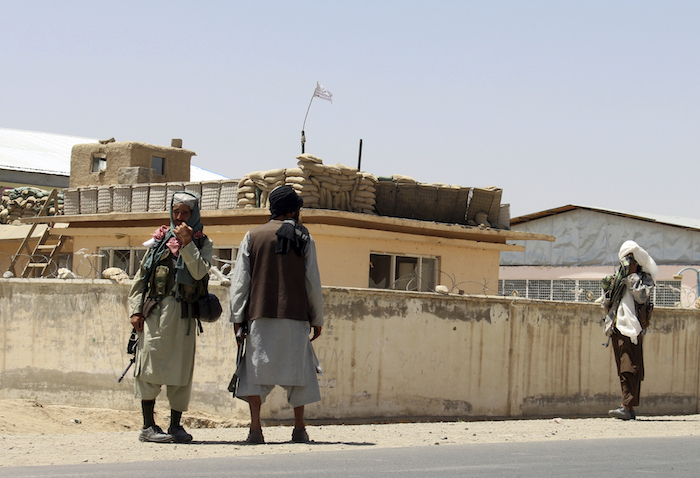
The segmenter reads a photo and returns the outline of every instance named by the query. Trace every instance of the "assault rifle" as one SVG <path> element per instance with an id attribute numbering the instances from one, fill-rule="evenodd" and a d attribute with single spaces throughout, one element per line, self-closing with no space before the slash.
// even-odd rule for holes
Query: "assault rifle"
<path id="1" fill-rule="evenodd" d="M 245 344 L 245 339 L 248 331 L 247 322 L 243 322 L 238 330 L 236 334 L 237 350 L 236 369 L 228 386 L 228 391 L 232 393 L 234 397 L 235 397 L 240 377 L 238 376 L 238 372 L 241 364 L 244 352 Z"/>
<path id="2" fill-rule="evenodd" d="M 135 362 L 135 357 L 138 341 L 138 337 L 136 329 L 134 328 L 131 333 L 128 341 L 127 348 L 127 354 L 132 355 L 130 362 L 118 380 L 118 383 L 120 383 L 128 371 Z"/>

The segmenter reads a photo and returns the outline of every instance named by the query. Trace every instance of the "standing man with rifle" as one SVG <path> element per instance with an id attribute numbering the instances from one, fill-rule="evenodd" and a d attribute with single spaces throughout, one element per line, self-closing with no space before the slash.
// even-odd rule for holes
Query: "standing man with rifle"
<path id="1" fill-rule="evenodd" d="M 194 306 L 205 290 L 213 252 L 213 242 L 203 234 L 200 217 L 198 196 L 188 192 L 178 192 L 173 195 L 170 210 L 170 227 L 164 225 L 154 232 L 152 239 L 143 244 L 149 248 L 142 262 L 129 295 L 130 322 L 138 333 L 138 343 L 135 359 L 135 397 L 141 400 L 144 423 L 138 439 L 143 442 L 170 442 L 184 443 L 192 441 L 192 435 L 186 432 L 180 423 L 182 413 L 188 409 L 191 393 L 195 354 L 195 339 L 199 323 Z M 155 422 L 154 415 L 155 400 L 164 384 L 166 388 L 171 410 L 170 426 L 166 434 Z"/>
<path id="2" fill-rule="evenodd" d="M 251 422 L 247 442 L 251 444 L 264 443 L 260 417 L 261 405 L 276 384 L 286 389 L 288 402 L 294 409 L 294 428 L 291 441 L 299 443 L 310 442 L 304 421 L 304 405 L 322 400 L 316 375 L 320 369 L 311 342 L 321 335 L 323 323 L 323 304 L 320 278 L 317 262 L 315 244 L 307 229 L 299 223 L 299 211 L 304 201 L 289 185 L 276 187 L 270 194 L 271 221 L 255 228 L 247 233 L 240 245 L 231 286 L 231 319 L 237 333 L 244 322 L 249 325 L 245 353 L 238 371 L 239 383 L 235 396 L 249 403 Z"/>
<path id="3" fill-rule="evenodd" d="M 629 240 L 622 244 L 618 254 L 620 265 L 615 275 L 604 278 L 602 284 L 604 292 L 603 306 L 606 312 L 605 323 L 605 334 L 612 339 L 614 355 L 621 387 L 622 399 L 621 406 L 608 412 L 611 417 L 625 420 L 636 419 L 636 412 L 634 408 L 640 404 L 641 383 L 644 379 L 643 338 L 648 327 L 652 308 L 651 297 L 658 268 L 655 262 L 643 248 L 633 241 Z"/>

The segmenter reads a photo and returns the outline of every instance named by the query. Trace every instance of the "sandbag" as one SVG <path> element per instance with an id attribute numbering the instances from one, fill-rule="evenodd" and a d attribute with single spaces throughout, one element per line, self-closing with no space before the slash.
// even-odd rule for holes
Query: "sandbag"
<path id="1" fill-rule="evenodd" d="M 296 159 L 297 159 L 304 162 L 309 162 L 313 163 L 322 164 L 322 159 L 312 155 L 308 153 L 304 153 L 296 157 Z"/>

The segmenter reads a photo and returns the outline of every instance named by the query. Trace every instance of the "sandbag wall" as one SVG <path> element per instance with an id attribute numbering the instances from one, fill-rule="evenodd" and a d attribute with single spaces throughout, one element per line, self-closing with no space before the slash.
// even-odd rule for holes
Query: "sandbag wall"
<path id="1" fill-rule="evenodd" d="M 19 219 L 23 218 L 36 216 L 44 206 L 51 192 L 40 189 L 29 187 L 20 187 L 22 188 L 7 189 L 3 191 L 2 195 L 0 213 L 0 224 L 20 224 Z M 57 197 L 58 208 L 51 206 L 48 211 L 48 215 L 59 215 L 63 213 L 63 208 L 64 196 L 62 191 L 59 191 Z"/>
<path id="2" fill-rule="evenodd" d="M 298 155 L 298 167 L 254 172 L 245 175 L 238 184 L 238 206 L 244 208 L 269 207 L 269 194 L 275 187 L 287 184 L 294 188 L 304 200 L 304 208 L 327 209 L 374 214 L 375 212 L 377 178 L 373 175 L 342 164 L 324 165 L 321 159 L 309 154 Z"/>

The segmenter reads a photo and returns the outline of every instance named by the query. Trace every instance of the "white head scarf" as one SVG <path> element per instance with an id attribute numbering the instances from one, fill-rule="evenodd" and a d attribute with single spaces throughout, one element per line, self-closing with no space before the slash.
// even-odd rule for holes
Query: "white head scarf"
<path id="1" fill-rule="evenodd" d="M 618 256 L 620 260 L 630 254 L 633 254 L 635 261 L 641 266 L 643 270 L 651 275 L 654 282 L 658 273 L 658 266 L 648 253 L 634 241 L 628 240 L 623 243 L 619 251 Z"/>
<path id="2" fill-rule="evenodd" d="M 198 204 L 197 197 L 189 193 L 185 192 L 178 192 L 173 195 L 172 205 L 179 204 L 185 204 L 193 211 Z"/>

